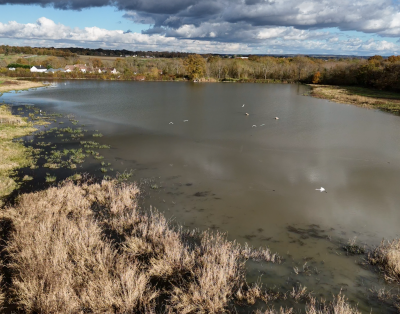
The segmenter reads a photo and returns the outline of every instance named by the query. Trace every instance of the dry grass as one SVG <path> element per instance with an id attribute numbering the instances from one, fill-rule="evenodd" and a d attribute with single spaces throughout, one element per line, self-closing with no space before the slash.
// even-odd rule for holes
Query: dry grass
<path id="1" fill-rule="evenodd" d="M 310 302 L 306 307 L 306 314 L 362 314 L 357 309 L 350 306 L 347 302 L 346 298 L 340 293 L 334 298 L 334 300 L 327 304 L 323 301 L 319 303 L 313 297 Z"/>
<path id="2" fill-rule="evenodd" d="M 311 95 L 318 98 L 327 99 L 335 102 L 342 103 L 357 105 L 357 106 L 372 109 L 380 109 L 391 112 L 396 113 L 400 113 L 400 94 L 397 99 L 389 98 L 385 98 L 385 93 L 383 92 L 381 98 L 379 95 L 379 90 L 375 93 L 368 93 L 368 89 L 364 89 L 365 91 L 364 93 L 360 92 L 360 88 L 349 88 L 336 86 L 320 85 L 311 85 L 312 89 Z"/>
<path id="3" fill-rule="evenodd" d="M 373 251 L 368 253 L 367 258 L 368 262 L 373 265 L 377 265 L 384 275 L 385 279 L 389 282 L 393 282 L 400 283 L 400 239 L 394 239 L 396 240 L 386 242 L 382 241 L 380 245 L 373 250 Z"/>
<path id="4" fill-rule="evenodd" d="M 25 313 L 155 313 L 159 312 L 174 313 L 228 313 L 233 301 L 237 300 L 237 290 L 250 291 L 247 298 L 260 298 L 262 293 L 256 285 L 249 287 L 245 280 L 245 261 L 254 254 L 268 261 L 278 258 L 265 249 L 265 254 L 260 250 L 253 253 L 251 249 L 226 240 L 223 234 L 185 232 L 172 228 L 164 216 L 157 212 L 142 213 L 137 209 L 136 198 L 139 192 L 136 186 L 104 181 L 100 184 L 88 184 L 76 185 L 69 180 L 58 187 L 53 187 L 41 192 L 20 196 L 17 206 L 6 208 L 1 214 L 3 222 L 12 221 L 11 236 L 5 249 L 11 262 L 7 266 L 12 272 L 12 285 L 9 290 L 12 303 Z"/>
<path id="5" fill-rule="evenodd" d="M 1 84 L 0 85 L 0 93 L 9 92 L 15 90 L 26 90 L 32 88 L 42 87 L 45 86 L 42 82 L 29 81 L 17 80 L 9 78 L 2 78 L 2 80 L 7 79 Z"/>

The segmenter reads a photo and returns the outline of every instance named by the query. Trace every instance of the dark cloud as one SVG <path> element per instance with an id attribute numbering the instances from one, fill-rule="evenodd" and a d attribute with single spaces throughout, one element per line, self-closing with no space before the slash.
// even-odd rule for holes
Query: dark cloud
<path id="1" fill-rule="evenodd" d="M 251 32 L 251 38 L 256 38 L 260 28 L 271 27 L 293 27 L 297 29 L 310 30 L 331 27 L 335 27 L 341 30 L 352 30 L 394 37 L 400 36 L 400 10 L 398 2 L 390 0 L 367 0 L 361 1 L 333 0 L 11 0 L 0 0 L 0 4 L 35 4 L 43 6 L 52 6 L 59 9 L 68 10 L 79 10 L 84 8 L 104 6 L 113 6 L 125 12 L 124 17 L 138 23 L 153 25 L 146 33 L 151 34 L 185 34 L 184 36 L 192 38 L 238 38 L 237 33 Z M 210 30 L 211 25 L 215 25 L 215 30 Z M 187 33 L 190 27 L 192 34 Z M 230 28 L 226 24 L 231 24 Z"/>

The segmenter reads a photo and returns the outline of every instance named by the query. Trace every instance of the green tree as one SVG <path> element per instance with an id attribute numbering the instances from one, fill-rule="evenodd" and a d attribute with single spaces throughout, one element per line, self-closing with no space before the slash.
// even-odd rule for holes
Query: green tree
<path id="1" fill-rule="evenodd" d="M 195 80 L 200 78 L 204 76 L 205 70 L 205 61 L 203 57 L 199 55 L 195 54 L 197 55 L 191 55 L 187 57 L 184 61 L 184 63 L 185 67 L 190 79 L 194 79 Z"/>

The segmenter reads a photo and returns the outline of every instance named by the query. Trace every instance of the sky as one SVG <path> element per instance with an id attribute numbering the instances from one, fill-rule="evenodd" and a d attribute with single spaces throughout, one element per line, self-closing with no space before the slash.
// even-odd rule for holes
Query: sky
<path id="1" fill-rule="evenodd" d="M 0 44 L 39 47 L 74 47 L 137 50 L 174 51 L 206 53 L 259 54 L 300 54 L 355 55 L 367 56 L 377 54 L 386 56 L 400 54 L 400 0 L 205 0 L 12 0 L 0 0 Z"/>

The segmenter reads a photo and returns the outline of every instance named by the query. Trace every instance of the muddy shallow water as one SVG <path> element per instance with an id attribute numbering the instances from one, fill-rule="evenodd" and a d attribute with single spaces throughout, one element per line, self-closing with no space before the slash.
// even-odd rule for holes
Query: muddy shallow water
<path id="1" fill-rule="evenodd" d="M 56 87 L 24 92 L 4 94 L 0 100 L 18 105 L 32 104 L 50 113 L 73 114 L 76 120 L 94 132 L 101 132 L 103 137 L 95 139 L 102 143 L 111 145 L 113 149 L 102 151 L 105 161 L 110 163 L 107 175 L 134 169 L 132 180 L 148 183 L 142 207 L 154 206 L 176 222 L 191 228 L 212 229 L 228 232 L 229 238 L 255 246 L 266 245 L 286 259 L 282 265 L 250 264 L 249 279 L 260 277 L 267 286 L 285 290 L 297 282 L 306 286 L 317 296 L 321 295 L 327 298 L 341 290 L 364 312 L 390 311 L 371 299 L 369 290 L 386 286 L 377 274 L 359 264 L 361 258 L 357 256 L 346 256 L 340 245 L 355 237 L 358 244 L 377 245 L 382 238 L 391 239 L 399 236 L 400 209 L 400 117 L 380 112 L 303 96 L 309 87 L 298 85 L 166 83 L 162 82 L 124 82 L 70 81 L 58 83 Z M 87 171 L 101 176 L 99 160 L 86 161 L 77 171 Z M 59 145 L 74 145 L 55 137 L 51 141 Z M 328 193 L 315 191 L 322 186 Z"/>

